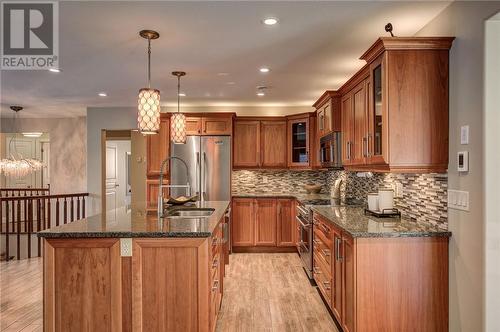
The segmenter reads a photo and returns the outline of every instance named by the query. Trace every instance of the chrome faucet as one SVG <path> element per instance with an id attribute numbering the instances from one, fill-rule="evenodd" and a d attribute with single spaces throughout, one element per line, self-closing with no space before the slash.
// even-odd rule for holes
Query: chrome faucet
<path id="1" fill-rule="evenodd" d="M 163 188 L 186 188 L 186 194 L 189 198 L 191 195 L 191 187 L 189 181 L 189 168 L 186 162 L 182 159 L 178 157 L 171 156 L 162 161 L 160 168 L 159 186 L 158 201 L 158 215 L 160 218 L 165 216 L 164 215 Z M 168 161 L 173 160 L 173 159 L 178 160 L 183 163 L 186 169 L 186 175 L 187 183 L 184 185 L 174 185 L 170 184 L 168 185 L 163 185 L 164 168 Z"/>

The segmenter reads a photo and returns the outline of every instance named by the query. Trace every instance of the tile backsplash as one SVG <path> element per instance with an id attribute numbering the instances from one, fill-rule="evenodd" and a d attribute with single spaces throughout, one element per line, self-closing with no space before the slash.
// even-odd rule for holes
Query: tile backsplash
<path id="1" fill-rule="evenodd" d="M 380 188 L 391 188 L 397 181 L 403 185 L 402 197 L 394 200 L 396 206 L 405 217 L 430 222 L 447 228 L 447 174 L 407 174 L 385 173 L 373 173 L 373 177 L 358 177 L 356 172 L 340 171 L 304 171 L 282 170 L 234 170 L 232 180 L 234 192 L 267 192 L 288 193 L 292 192 L 305 193 L 304 184 L 311 183 L 325 184 L 322 193 L 329 193 L 329 188 L 338 177 L 342 178 L 341 195 L 345 197 L 354 197 L 366 199 L 366 195 L 371 192 L 375 192 Z"/>

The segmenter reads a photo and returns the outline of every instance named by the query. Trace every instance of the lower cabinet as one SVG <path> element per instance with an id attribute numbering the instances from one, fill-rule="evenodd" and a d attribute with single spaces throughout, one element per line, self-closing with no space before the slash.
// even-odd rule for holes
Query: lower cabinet
<path id="1" fill-rule="evenodd" d="M 210 238 L 136 238 L 130 239 L 108 238 L 68 238 L 44 240 L 44 309 L 44 331 L 202 331 L 207 332 L 214 331 L 223 295 L 224 259 L 223 222 L 220 222 Z M 124 254 L 122 240 L 133 242 L 131 254 Z"/>
<path id="2" fill-rule="evenodd" d="M 367 331 L 448 331 L 448 237 L 388 237 L 354 238 L 321 216 L 314 213 L 313 274 L 319 290 L 344 332 Z"/>
<path id="3" fill-rule="evenodd" d="M 293 248 L 295 245 L 295 236 L 294 232 L 296 224 L 294 220 L 294 199 L 254 198 L 233 198 L 232 205 L 232 247 L 289 247 Z"/>

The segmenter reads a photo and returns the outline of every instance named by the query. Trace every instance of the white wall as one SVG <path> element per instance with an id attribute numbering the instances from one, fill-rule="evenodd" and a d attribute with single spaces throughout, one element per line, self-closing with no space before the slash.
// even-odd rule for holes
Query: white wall
<path id="1" fill-rule="evenodd" d="M 21 118 L 16 121 L 20 132 L 41 132 L 48 133 L 50 138 L 50 163 L 51 193 L 58 194 L 67 193 L 86 192 L 86 161 L 87 157 L 86 142 L 87 137 L 85 116 L 77 118 Z M 13 128 L 12 119 L 1 118 L 1 132 L 12 132 Z"/>
<path id="2" fill-rule="evenodd" d="M 136 117 L 136 107 L 116 107 L 114 108 L 87 108 L 87 115 L 87 189 L 91 197 L 93 198 L 92 203 L 88 210 L 89 215 L 100 213 L 101 209 L 101 133 L 102 129 L 113 130 L 128 130 L 137 128 Z"/>
<path id="3" fill-rule="evenodd" d="M 498 206 L 500 199 L 499 189 L 500 185 L 500 155 L 499 151 L 500 133 L 499 129 L 500 119 L 500 14 L 498 14 L 486 23 L 485 78 L 485 115 L 484 119 L 485 167 L 484 183 L 485 187 L 485 203 L 486 219 L 485 242 L 486 261 L 485 310 L 486 331 L 500 331 L 500 213 Z"/>
<path id="4" fill-rule="evenodd" d="M 484 30 L 485 20 L 500 10 L 500 2 L 474 2 L 453 2 L 417 34 L 421 36 L 456 36 L 450 55 L 450 140 L 449 147 L 450 159 L 448 179 L 449 189 L 465 190 L 470 193 L 470 212 L 462 212 L 455 210 L 448 210 L 449 230 L 453 233 L 450 242 L 450 270 L 449 274 L 450 308 L 450 332 L 475 332 L 484 330 L 485 268 L 484 260 L 485 224 L 483 185 L 484 176 L 483 165 L 484 156 L 483 151 L 483 118 L 484 46 Z M 460 176 L 456 170 L 456 152 L 463 150 L 469 150 L 470 172 Z M 470 143 L 467 147 L 460 145 L 459 134 L 461 125 L 470 125 Z"/>

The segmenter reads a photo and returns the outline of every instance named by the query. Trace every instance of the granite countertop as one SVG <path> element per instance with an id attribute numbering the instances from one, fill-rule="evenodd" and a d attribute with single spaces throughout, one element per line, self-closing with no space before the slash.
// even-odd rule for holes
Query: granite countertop
<path id="1" fill-rule="evenodd" d="M 247 192 L 237 191 L 232 193 L 232 197 L 253 198 L 265 197 L 288 198 L 294 198 L 300 201 L 319 199 L 323 200 L 324 199 L 331 199 L 330 195 L 325 193 L 313 194 L 302 193 L 292 192 L 256 192 L 258 191 Z"/>
<path id="2" fill-rule="evenodd" d="M 207 201 L 205 202 L 197 202 L 194 206 L 205 208 L 214 208 L 215 210 L 211 216 L 207 218 L 177 218 L 173 219 L 165 218 L 160 218 L 155 214 L 147 214 L 144 209 L 130 209 L 126 207 L 122 207 L 109 211 L 105 214 L 100 214 L 70 223 L 45 230 L 38 233 L 38 237 L 51 238 L 118 238 L 143 237 L 147 238 L 168 237 L 183 237 L 187 238 L 200 237 L 209 237 L 219 223 L 230 204 L 230 201 Z"/>
<path id="3" fill-rule="evenodd" d="M 372 216 L 365 215 L 363 208 L 355 207 L 341 207 L 319 206 L 313 206 L 312 210 L 329 220 L 333 224 L 349 234 L 353 237 L 363 238 L 372 237 L 451 237 L 451 232 L 442 229 L 432 224 L 420 221 L 414 221 L 403 218 L 379 218 Z"/>

